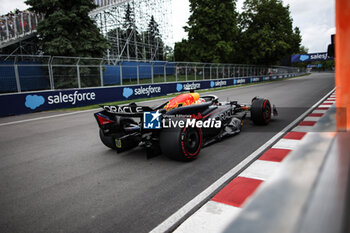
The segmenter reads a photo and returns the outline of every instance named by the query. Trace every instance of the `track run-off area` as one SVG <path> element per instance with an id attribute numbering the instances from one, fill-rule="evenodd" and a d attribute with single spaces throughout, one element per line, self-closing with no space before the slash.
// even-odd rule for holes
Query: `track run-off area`
<path id="1" fill-rule="evenodd" d="M 187 163 L 170 160 L 163 155 L 147 160 L 145 151 L 141 148 L 136 148 L 130 151 L 119 154 L 103 145 L 99 138 L 97 125 L 92 113 L 99 110 L 68 113 L 61 111 L 37 113 L 0 119 L 0 232 L 149 232 L 246 158 L 317 102 L 334 88 L 334 73 L 315 73 L 308 76 L 249 86 L 208 92 L 217 95 L 220 100 L 236 100 L 240 103 L 250 103 L 252 98 L 256 96 L 269 99 L 271 103 L 276 105 L 279 116 L 273 119 L 268 126 L 254 126 L 250 120 L 246 120 L 242 132 L 238 135 L 223 140 L 202 149 L 197 160 Z M 141 105 L 157 105 L 165 101 L 165 99 L 139 103 Z"/>

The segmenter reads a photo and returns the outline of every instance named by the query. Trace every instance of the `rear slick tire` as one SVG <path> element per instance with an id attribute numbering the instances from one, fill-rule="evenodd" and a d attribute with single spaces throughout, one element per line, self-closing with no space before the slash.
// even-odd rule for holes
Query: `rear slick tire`
<path id="1" fill-rule="evenodd" d="M 271 105 L 268 99 L 259 99 L 261 98 L 253 100 L 251 108 L 251 118 L 255 125 L 268 125 L 271 119 Z"/>
<path id="2" fill-rule="evenodd" d="M 99 135 L 102 142 L 105 146 L 115 150 L 117 150 L 117 148 L 115 144 L 115 138 L 114 138 L 111 136 L 105 136 L 102 129 L 99 129 Z"/>
<path id="3" fill-rule="evenodd" d="M 162 153 L 169 158 L 174 160 L 183 161 L 192 161 L 197 158 L 202 146 L 202 132 L 200 128 L 195 128 L 189 127 L 187 128 L 163 129 L 160 135 L 160 145 Z"/>
<path id="4" fill-rule="evenodd" d="M 105 136 L 102 129 L 99 130 L 99 135 L 101 140 L 104 145 L 112 149 L 117 151 L 118 153 L 121 152 L 121 149 L 116 146 L 116 138 L 118 138 L 123 136 L 126 135 L 122 132 L 115 133 L 113 136 Z M 135 144 L 134 146 L 136 146 Z"/>

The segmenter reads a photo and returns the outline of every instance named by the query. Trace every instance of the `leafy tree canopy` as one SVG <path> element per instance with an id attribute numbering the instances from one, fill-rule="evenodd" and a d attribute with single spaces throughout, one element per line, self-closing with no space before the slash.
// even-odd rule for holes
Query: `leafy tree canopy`
<path id="1" fill-rule="evenodd" d="M 126 7 L 125 14 L 123 18 L 124 20 L 123 24 L 123 28 L 128 31 L 131 31 L 135 26 L 135 16 L 134 11 L 130 4 L 128 3 Z"/>
<path id="2" fill-rule="evenodd" d="M 38 32 L 41 46 L 45 54 L 60 56 L 98 57 L 102 57 L 109 46 L 108 41 L 101 35 L 99 30 L 87 14 L 97 6 L 90 0 L 78 0 L 74 1 L 66 0 L 26 0 L 25 3 L 31 6 L 29 10 L 39 13 L 44 14 L 44 20 L 38 24 Z"/>
<path id="3" fill-rule="evenodd" d="M 241 61 L 252 64 L 277 64 L 283 57 L 299 51 L 301 41 L 300 30 L 296 27 L 293 31 L 292 22 L 292 18 L 290 17 L 289 6 L 284 7 L 281 0 L 246 0 L 244 3 L 243 12 L 240 16 L 240 48 L 241 48 L 239 56 Z"/>
<path id="4" fill-rule="evenodd" d="M 282 0 L 245 0 L 242 14 L 238 14 L 236 10 L 236 0 L 190 0 L 190 7 L 191 15 L 188 22 L 188 26 L 184 27 L 188 34 L 188 39 L 175 44 L 175 59 L 179 61 L 192 61 L 234 63 L 259 64 L 266 65 L 279 64 L 281 60 L 294 53 L 305 50 L 305 48 L 300 47 L 301 39 L 300 31 L 298 27 L 293 28 L 292 21 L 289 10 L 289 6 L 283 6 Z"/>
<path id="5" fill-rule="evenodd" d="M 237 23 L 236 0 L 190 0 L 190 8 L 191 16 L 189 17 L 188 26 L 184 27 L 185 31 L 188 32 L 188 39 L 175 44 L 175 56 L 176 60 L 198 61 L 207 62 L 230 62 L 235 51 L 235 44 L 237 36 Z"/>

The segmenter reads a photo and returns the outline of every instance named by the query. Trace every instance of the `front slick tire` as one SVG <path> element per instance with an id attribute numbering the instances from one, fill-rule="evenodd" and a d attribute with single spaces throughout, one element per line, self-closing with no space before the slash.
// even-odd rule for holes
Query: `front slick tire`
<path id="1" fill-rule="evenodd" d="M 271 118 L 271 107 L 270 103 L 268 99 L 254 99 L 251 108 L 251 118 L 255 125 L 266 125 L 270 122 Z"/>
<path id="2" fill-rule="evenodd" d="M 190 127 L 186 128 L 163 129 L 160 136 L 160 146 L 163 154 L 169 158 L 174 160 L 183 161 L 191 161 L 197 158 L 202 146 L 202 132 L 200 128 L 195 128 Z"/>

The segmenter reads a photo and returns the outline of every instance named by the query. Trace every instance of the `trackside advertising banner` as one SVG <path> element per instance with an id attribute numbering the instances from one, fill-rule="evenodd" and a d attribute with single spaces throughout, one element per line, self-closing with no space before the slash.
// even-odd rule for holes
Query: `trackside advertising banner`
<path id="1" fill-rule="evenodd" d="M 0 116 L 6 116 L 30 113 L 51 110 L 77 107 L 110 102 L 162 96 L 171 93 L 177 93 L 187 91 L 193 89 L 207 89 L 252 83 L 273 80 L 295 76 L 295 74 L 287 74 L 289 75 L 270 76 L 252 77 L 236 78 L 212 80 L 182 82 L 176 83 L 170 83 L 150 84 L 126 86 L 106 87 L 96 88 L 76 89 L 49 91 L 44 91 L 10 94 L 4 94 L 0 95 L 0 102 L 1 106 L 0 111 Z"/>
<path id="2" fill-rule="evenodd" d="M 327 53 L 312 53 L 310 54 L 298 54 L 292 55 L 291 60 L 292 63 L 303 62 L 321 61 L 328 60 L 334 60 L 334 58 L 333 57 L 329 57 Z"/>

